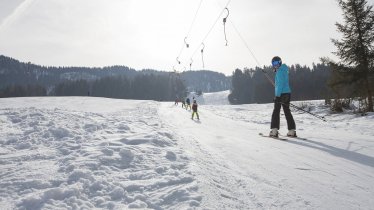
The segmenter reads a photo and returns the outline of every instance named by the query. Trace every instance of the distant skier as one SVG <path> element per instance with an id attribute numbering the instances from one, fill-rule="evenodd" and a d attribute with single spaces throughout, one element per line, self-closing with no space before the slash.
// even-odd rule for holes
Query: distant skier
<path id="1" fill-rule="evenodd" d="M 186 110 L 189 108 L 191 111 L 191 106 L 190 99 L 188 96 L 186 99 Z"/>
<path id="2" fill-rule="evenodd" d="M 196 100 L 193 101 L 192 110 L 193 110 L 191 119 L 193 120 L 195 114 L 196 114 L 198 121 L 199 119 L 199 115 L 197 110 L 198 106 L 197 102 L 196 101 Z"/>
<path id="3" fill-rule="evenodd" d="M 177 106 L 179 101 L 178 97 L 176 97 L 175 100 L 175 105 Z"/>
<path id="4" fill-rule="evenodd" d="M 275 78 L 275 88 L 274 109 L 272 115 L 271 126 L 271 130 L 269 136 L 274 137 L 278 137 L 278 131 L 280 127 L 280 110 L 282 105 L 287 122 L 288 130 L 287 136 L 296 137 L 296 127 L 295 122 L 292 115 L 289 107 L 291 95 L 291 90 L 289 84 L 289 70 L 287 66 L 283 64 L 281 58 L 276 55 L 272 60 L 272 65 L 276 73 Z"/>
<path id="5" fill-rule="evenodd" d="M 182 105 L 182 108 L 186 107 L 186 102 L 184 98 L 183 97 L 181 101 Z"/>

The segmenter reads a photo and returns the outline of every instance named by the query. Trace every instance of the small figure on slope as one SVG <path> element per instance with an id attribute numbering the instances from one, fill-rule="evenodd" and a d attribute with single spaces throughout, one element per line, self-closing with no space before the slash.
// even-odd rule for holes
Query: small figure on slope
<path id="1" fill-rule="evenodd" d="M 189 97 L 187 97 L 186 102 L 186 110 L 189 108 L 191 111 L 191 106 Z"/>
<path id="2" fill-rule="evenodd" d="M 184 98 L 183 97 L 181 101 L 182 103 L 182 108 L 185 108 L 186 107 L 186 103 Z"/>
<path id="3" fill-rule="evenodd" d="M 175 104 L 177 107 L 179 100 L 179 98 L 177 96 L 175 99 Z"/>
<path id="4" fill-rule="evenodd" d="M 199 119 L 199 115 L 197 110 L 198 106 L 197 102 L 196 101 L 195 99 L 193 102 L 192 109 L 193 113 L 192 111 L 192 115 L 191 119 L 193 120 L 195 114 L 196 114 L 198 121 Z"/>
<path id="5" fill-rule="evenodd" d="M 296 125 L 290 110 L 290 106 L 291 90 L 289 84 L 289 70 L 287 66 L 283 64 L 281 58 L 276 55 L 272 60 L 272 65 L 276 73 L 275 76 L 275 90 L 274 109 L 272 115 L 271 126 L 271 130 L 269 136 L 274 137 L 278 137 L 278 131 L 280 127 L 280 110 L 282 106 L 287 122 L 288 130 L 287 136 L 296 137 Z"/>

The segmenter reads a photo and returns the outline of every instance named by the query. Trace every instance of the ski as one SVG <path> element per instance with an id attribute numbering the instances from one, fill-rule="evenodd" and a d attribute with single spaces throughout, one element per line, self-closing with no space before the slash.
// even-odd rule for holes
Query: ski
<path id="1" fill-rule="evenodd" d="M 279 137 L 274 137 L 266 135 L 262 134 L 264 133 L 259 133 L 259 135 L 263 137 L 270 138 L 278 140 L 287 141 L 288 139 L 287 138 Z"/>
<path id="2" fill-rule="evenodd" d="M 289 136 L 279 135 L 280 136 L 284 138 L 294 139 L 301 140 L 308 140 L 308 139 L 296 136 L 296 137 Z"/>

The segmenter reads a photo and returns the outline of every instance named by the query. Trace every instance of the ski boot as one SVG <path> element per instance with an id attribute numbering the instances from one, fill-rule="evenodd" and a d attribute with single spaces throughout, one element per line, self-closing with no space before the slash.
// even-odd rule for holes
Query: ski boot
<path id="1" fill-rule="evenodd" d="M 296 130 L 294 129 L 292 129 L 288 131 L 287 136 L 290 137 L 297 137 L 296 132 Z"/>
<path id="2" fill-rule="evenodd" d="M 278 138 L 278 129 L 276 128 L 272 128 L 270 132 L 269 136 L 272 137 Z"/>

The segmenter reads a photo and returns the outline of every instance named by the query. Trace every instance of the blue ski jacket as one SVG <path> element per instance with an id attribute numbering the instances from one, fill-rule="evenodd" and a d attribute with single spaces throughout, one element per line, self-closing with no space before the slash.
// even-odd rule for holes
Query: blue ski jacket
<path id="1" fill-rule="evenodd" d="M 289 71 L 288 67 L 284 64 L 282 64 L 278 69 L 275 76 L 275 95 L 276 97 L 280 97 L 282 93 L 291 93 L 291 90 L 289 84 Z"/>

